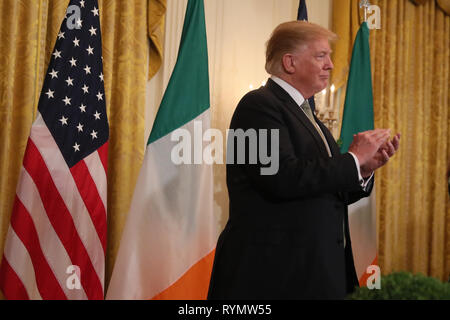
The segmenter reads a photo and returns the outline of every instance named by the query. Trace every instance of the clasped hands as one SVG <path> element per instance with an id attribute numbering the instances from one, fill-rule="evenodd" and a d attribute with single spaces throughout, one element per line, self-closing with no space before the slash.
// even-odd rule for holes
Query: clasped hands
<path id="1" fill-rule="evenodd" d="M 348 151 L 353 153 L 358 159 L 360 166 L 360 171 L 363 178 L 369 177 L 372 173 L 372 172 L 386 164 L 391 157 L 395 154 L 399 147 L 400 134 L 398 132 L 390 141 L 390 129 L 373 129 L 375 130 L 364 131 L 353 136 L 353 140 Z"/>

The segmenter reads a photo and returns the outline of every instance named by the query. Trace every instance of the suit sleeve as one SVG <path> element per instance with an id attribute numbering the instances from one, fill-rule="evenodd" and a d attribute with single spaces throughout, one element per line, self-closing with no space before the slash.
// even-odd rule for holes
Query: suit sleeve
<path id="1" fill-rule="evenodd" d="M 360 192 L 361 188 L 359 184 L 357 170 L 353 157 L 348 153 L 337 156 L 331 158 L 311 155 L 303 157 L 296 156 L 292 143 L 291 133 L 283 118 L 283 114 L 276 105 L 259 96 L 248 94 L 241 101 L 236 110 L 231 123 L 231 129 L 240 129 L 244 130 L 253 129 L 258 133 L 263 129 L 267 130 L 267 142 L 257 134 L 257 153 L 260 154 L 261 147 L 265 146 L 273 162 L 269 164 L 263 164 L 259 156 L 256 163 L 231 164 L 229 171 L 229 182 L 232 183 L 243 178 L 240 172 L 244 172 L 244 174 L 257 189 L 266 196 L 276 200 L 280 200 L 320 196 L 326 193 L 347 192 Z M 277 173 L 270 175 L 262 174 L 262 169 L 274 165 L 273 160 L 278 156 L 279 161 Z M 249 160 L 249 154 L 252 149 L 247 141 L 245 148 L 245 159 Z M 278 130 L 278 140 L 271 134 L 271 130 Z M 235 145 L 235 156 L 239 151 Z M 229 144 L 232 137 L 228 137 Z"/>
<path id="2" fill-rule="evenodd" d="M 369 182 L 366 187 L 366 190 L 362 190 L 355 192 L 350 192 L 346 201 L 346 204 L 349 205 L 361 199 L 362 198 L 370 196 L 371 193 L 374 185 L 374 175 Z"/>

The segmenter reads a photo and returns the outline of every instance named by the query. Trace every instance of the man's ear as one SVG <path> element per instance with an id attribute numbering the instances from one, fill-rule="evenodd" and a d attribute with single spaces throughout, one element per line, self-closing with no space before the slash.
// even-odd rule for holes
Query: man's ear
<path id="1" fill-rule="evenodd" d="M 282 58 L 282 66 L 285 72 L 289 74 L 293 74 L 295 71 L 295 64 L 294 57 L 292 54 L 286 53 L 288 54 L 284 54 Z"/>

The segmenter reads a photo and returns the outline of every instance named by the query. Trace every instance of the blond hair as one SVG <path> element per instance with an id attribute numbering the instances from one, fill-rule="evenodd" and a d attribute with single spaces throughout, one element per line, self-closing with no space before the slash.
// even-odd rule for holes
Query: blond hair
<path id="1" fill-rule="evenodd" d="M 312 41 L 326 38 L 331 42 L 337 41 L 337 35 L 329 30 L 316 24 L 304 21 L 292 21 L 280 24 L 275 28 L 266 44 L 266 61 L 265 68 L 268 73 L 274 75 L 280 74 L 282 71 L 282 57 L 288 53 L 292 53 Z"/>

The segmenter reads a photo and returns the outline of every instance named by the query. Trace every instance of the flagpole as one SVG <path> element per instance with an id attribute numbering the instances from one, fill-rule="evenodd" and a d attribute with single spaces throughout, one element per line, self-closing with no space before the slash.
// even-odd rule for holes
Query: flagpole
<path id="1" fill-rule="evenodd" d="M 369 0 L 361 0 L 359 4 L 360 9 L 361 8 L 364 8 L 364 22 L 367 22 L 367 14 L 368 8 L 370 5 L 370 4 Z"/>

